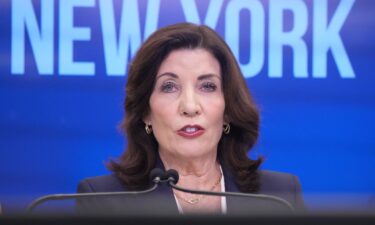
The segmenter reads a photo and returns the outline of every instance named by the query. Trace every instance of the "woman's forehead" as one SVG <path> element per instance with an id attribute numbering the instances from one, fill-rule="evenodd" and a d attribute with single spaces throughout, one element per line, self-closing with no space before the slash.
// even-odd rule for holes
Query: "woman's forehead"
<path id="1" fill-rule="evenodd" d="M 174 74 L 178 76 L 183 75 L 187 73 L 194 73 L 194 75 L 201 76 L 201 79 L 207 78 L 207 77 L 212 75 L 220 77 L 221 71 L 220 65 L 218 61 L 210 52 L 206 50 L 201 48 L 195 49 L 182 49 L 174 50 L 168 54 L 166 58 L 162 62 L 157 73 L 157 78 L 164 74 L 168 75 Z"/>

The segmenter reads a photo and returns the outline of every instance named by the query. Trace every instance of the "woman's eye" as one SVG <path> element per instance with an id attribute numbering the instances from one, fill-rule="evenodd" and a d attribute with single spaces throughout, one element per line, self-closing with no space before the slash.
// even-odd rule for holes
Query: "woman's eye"
<path id="1" fill-rule="evenodd" d="M 217 88 L 216 84 L 211 82 L 206 82 L 202 84 L 202 90 L 205 91 L 211 92 L 216 90 Z"/>
<path id="2" fill-rule="evenodd" d="M 175 83 L 171 82 L 166 82 L 164 83 L 163 83 L 161 87 L 161 91 L 164 92 L 168 93 L 173 92 L 177 89 L 177 85 Z"/>

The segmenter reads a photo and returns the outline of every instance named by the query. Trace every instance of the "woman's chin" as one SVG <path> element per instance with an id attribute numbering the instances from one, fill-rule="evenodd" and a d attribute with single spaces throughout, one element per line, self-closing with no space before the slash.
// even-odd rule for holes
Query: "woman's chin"
<path id="1" fill-rule="evenodd" d="M 159 151 L 161 152 L 162 158 L 166 157 L 167 158 L 173 158 L 178 160 L 181 159 L 182 161 L 197 160 L 211 159 L 211 157 L 216 157 L 217 146 L 213 146 L 211 147 L 210 148 L 211 144 L 205 142 L 204 144 L 202 141 L 190 142 L 192 141 L 189 142 L 169 143 L 170 145 L 165 147 L 159 146 Z"/>
<path id="2" fill-rule="evenodd" d="M 207 149 L 202 149 L 202 146 L 198 147 L 191 146 L 187 148 L 182 148 L 178 150 L 179 151 L 175 153 L 177 154 L 179 158 L 183 158 L 185 160 L 192 160 L 203 159 L 207 157 L 209 157 L 213 154 L 215 154 L 211 151 L 207 151 Z"/>

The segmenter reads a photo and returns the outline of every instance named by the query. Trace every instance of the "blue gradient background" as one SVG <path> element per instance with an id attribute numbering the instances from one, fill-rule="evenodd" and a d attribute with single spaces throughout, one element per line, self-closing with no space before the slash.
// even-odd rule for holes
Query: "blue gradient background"
<path id="1" fill-rule="evenodd" d="M 95 7 L 76 9 L 74 16 L 75 26 L 87 26 L 91 28 L 92 40 L 85 42 L 76 42 L 74 56 L 76 61 L 94 61 L 96 65 L 95 76 L 62 76 L 57 73 L 57 59 L 54 58 L 55 74 L 51 76 L 43 76 L 38 73 L 29 41 L 26 41 L 26 60 L 25 75 L 13 75 L 10 70 L 11 38 L 11 0 L 5 0 L 0 2 L 0 201 L 5 211 L 20 210 L 34 198 L 51 193 L 75 192 L 77 183 L 85 177 L 106 174 L 105 162 L 120 155 L 126 145 L 126 141 L 116 127 L 122 118 L 123 112 L 124 87 L 126 82 L 126 76 L 112 77 L 106 75 L 97 1 Z M 256 76 L 246 80 L 249 87 L 261 111 L 261 133 L 259 141 L 251 156 L 263 155 L 266 160 L 262 168 L 294 173 L 300 178 L 308 206 L 313 207 L 320 204 L 311 194 L 354 194 L 369 196 L 362 201 L 363 205 L 370 204 L 370 197 L 375 195 L 375 140 L 374 136 L 375 122 L 375 77 L 373 73 L 375 66 L 375 23 L 373 13 L 375 9 L 375 2 L 371 0 L 357 0 L 354 5 L 340 33 L 356 75 L 355 79 L 345 79 L 341 78 L 331 54 L 328 58 L 328 71 L 327 78 L 321 79 L 308 78 L 298 79 L 293 76 L 292 61 L 293 52 L 288 47 L 284 48 L 283 77 L 275 79 L 269 78 L 267 72 L 267 43 L 266 48 L 265 63 L 261 72 Z M 161 0 L 158 27 L 186 21 L 179 1 Z M 309 17 L 309 26 L 304 39 L 307 43 L 309 55 L 309 74 L 311 74 L 312 28 L 311 30 L 312 1 L 304 1 L 308 7 Z M 241 35 L 241 49 L 240 61 L 247 61 L 249 56 L 245 49 L 249 49 L 245 41 L 250 32 L 243 28 Z M 197 1 L 200 18 L 204 17 L 209 1 Z M 143 32 L 146 1 L 139 1 L 141 24 Z M 224 14 L 222 10 L 216 30 L 223 36 L 224 30 Z M 58 42 L 58 4 L 55 0 L 55 41 Z M 285 27 L 292 26 L 293 17 L 285 13 Z M 249 24 L 249 15 L 241 12 L 241 24 Z M 340 1 L 333 0 L 329 4 L 330 16 Z M 269 1 L 261 1 L 264 7 L 267 21 Z M 39 1 L 33 1 L 35 12 L 39 12 Z M 53 54 L 57 57 L 57 43 Z M 121 5 L 121 1 L 115 1 L 116 6 Z M 120 10 L 116 9 L 118 21 Z M 227 0 L 222 7 L 226 8 Z M 268 39 L 266 32 L 266 44 Z"/>

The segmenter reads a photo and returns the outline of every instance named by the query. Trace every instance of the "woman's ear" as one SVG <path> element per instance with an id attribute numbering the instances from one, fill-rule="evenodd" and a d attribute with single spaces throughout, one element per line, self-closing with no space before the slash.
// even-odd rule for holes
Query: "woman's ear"
<path id="1" fill-rule="evenodd" d="M 143 118 L 143 122 L 148 125 L 151 125 L 151 120 L 149 115 Z"/>
<path id="2" fill-rule="evenodd" d="M 226 114 L 224 114 L 224 118 L 222 119 L 224 119 L 224 123 L 228 123 L 229 124 L 230 123 L 230 119 L 228 115 Z"/>

